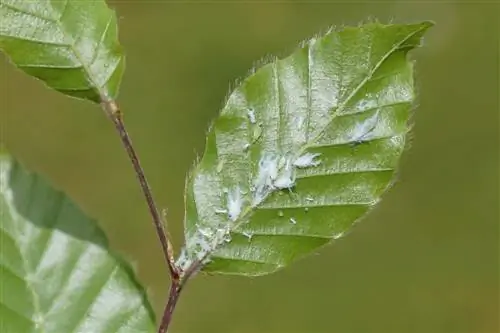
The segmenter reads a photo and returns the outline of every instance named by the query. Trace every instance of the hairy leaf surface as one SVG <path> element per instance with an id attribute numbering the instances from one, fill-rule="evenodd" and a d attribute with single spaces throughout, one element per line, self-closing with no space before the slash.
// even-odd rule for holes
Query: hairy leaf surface
<path id="1" fill-rule="evenodd" d="M 27 73 L 42 80 L 50 87 L 68 95 L 86 99 L 100 103 L 101 97 L 116 98 L 124 66 L 124 57 L 118 41 L 116 17 L 113 11 L 108 8 L 104 0 L 83 1 L 79 0 L 40 0 L 36 1 L 0 0 L 0 47 L 10 58 L 14 64 Z"/>
<path id="2" fill-rule="evenodd" d="M 244 80 L 229 96 L 227 103 L 209 131 L 203 157 L 188 179 L 186 189 L 185 246 L 177 264 L 184 270 L 202 262 L 205 271 L 228 274 L 259 275 L 270 273 L 341 236 L 379 201 L 382 194 L 392 183 L 398 162 L 404 149 L 411 107 L 414 100 L 413 67 L 407 56 L 408 51 L 419 46 L 424 32 L 433 24 L 425 22 L 411 25 L 384 25 L 376 23 L 331 32 L 309 41 L 287 58 L 269 63 Z"/>
<path id="3" fill-rule="evenodd" d="M 68 333 L 151 332 L 155 331 L 155 319 L 143 289 L 137 282 L 130 266 L 109 252 L 106 238 L 95 222 L 87 217 L 62 193 L 54 190 L 39 176 L 27 172 L 17 163 L 7 163 L 4 158 L 0 163 L 0 306 L 0 327 L 2 333 Z"/>

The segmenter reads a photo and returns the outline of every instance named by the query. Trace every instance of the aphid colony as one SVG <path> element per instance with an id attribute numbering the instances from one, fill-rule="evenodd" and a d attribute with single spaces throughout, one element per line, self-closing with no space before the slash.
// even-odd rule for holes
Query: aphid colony
<path id="1" fill-rule="evenodd" d="M 216 208 L 214 213 L 227 215 L 229 221 L 215 225 L 197 225 L 197 229 L 192 234 L 187 237 L 188 242 L 182 251 L 177 263 L 178 267 L 182 270 L 186 269 L 192 264 L 194 260 L 202 261 L 206 264 L 209 260 L 209 254 L 213 252 L 217 247 L 225 242 L 231 242 L 230 232 L 234 227 L 234 223 L 238 220 L 243 208 L 243 192 L 238 186 L 230 190 L 225 188 L 224 191 L 227 199 L 225 208 Z M 284 189 L 291 189 L 295 184 L 295 168 L 304 168 L 317 166 L 322 162 L 315 159 L 321 155 L 317 153 L 307 153 L 295 159 L 284 156 L 276 156 L 269 154 L 265 154 L 259 161 L 257 174 L 251 187 L 252 197 L 252 207 L 259 205 L 272 191 Z M 241 233 L 251 241 L 253 235 L 247 232 Z M 298 223 L 294 218 L 290 218 L 290 223 L 295 224 Z M 217 167 L 218 173 L 222 168 L 222 162 Z M 280 217 L 284 214 L 280 211 Z M 313 199 L 308 197 L 308 201 Z"/>
<path id="2" fill-rule="evenodd" d="M 253 196 L 253 206 L 256 206 L 264 200 L 271 191 L 278 189 L 291 189 L 295 184 L 295 172 L 294 167 L 301 168 L 314 167 L 319 165 L 320 161 L 315 160 L 320 154 L 307 153 L 295 159 L 284 156 L 279 157 L 268 154 L 260 158 L 258 173 L 252 188 Z"/>
<path id="3" fill-rule="evenodd" d="M 187 244 L 183 249 L 177 263 L 178 267 L 182 270 L 186 270 L 192 264 L 194 260 L 202 261 L 206 264 L 209 260 L 209 256 L 217 247 L 225 242 L 231 242 L 231 237 L 230 232 L 234 229 L 234 225 L 242 213 L 243 205 L 243 193 L 240 187 L 238 186 L 232 189 L 225 188 L 223 192 L 226 196 L 226 208 L 215 208 L 215 213 L 226 215 L 229 221 L 225 221 L 216 225 L 206 223 L 202 225 L 196 225 L 196 229 L 192 234 L 187 236 Z M 258 163 L 258 170 L 254 180 L 250 188 L 252 195 L 251 206 L 256 207 L 272 192 L 276 190 L 289 189 L 295 186 L 296 179 L 295 172 L 295 168 L 302 168 L 315 167 L 320 165 L 321 161 L 315 159 L 322 154 L 316 153 L 306 153 L 296 158 L 290 155 L 281 156 L 270 154 L 264 154 L 260 159 Z M 247 113 L 248 119 L 251 124 L 256 124 L 256 116 L 253 109 L 249 109 Z M 221 172 L 223 168 L 223 163 L 221 160 L 216 167 L 217 174 Z M 247 232 L 242 232 L 244 236 L 251 240 L 253 235 Z M 293 218 L 289 218 L 290 223 L 295 224 L 298 222 Z M 244 148 L 245 150 L 249 148 L 249 143 Z M 279 216 L 284 216 L 281 210 Z"/>

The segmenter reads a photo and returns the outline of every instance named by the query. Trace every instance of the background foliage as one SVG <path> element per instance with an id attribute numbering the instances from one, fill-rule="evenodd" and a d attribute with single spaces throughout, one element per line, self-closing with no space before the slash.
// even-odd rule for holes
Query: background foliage
<path id="1" fill-rule="evenodd" d="M 127 66 L 120 96 L 130 130 L 160 204 L 167 208 L 177 245 L 181 243 L 184 176 L 202 150 L 207 126 L 223 104 L 229 83 L 244 76 L 256 60 L 270 53 L 281 56 L 289 54 L 298 42 L 333 23 L 355 24 L 371 15 L 384 22 L 393 19 L 397 22 L 433 20 L 438 24 L 426 35 L 426 47 L 412 54 L 418 60 L 416 75 L 420 89 L 419 104 L 412 148 L 404 157 L 399 182 L 375 211 L 348 236 L 313 256 L 273 275 L 255 279 L 218 276 L 197 276 L 189 285 L 176 313 L 172 332 L 332 332 L 490 332 L 498 331 L 498 198 L 498 110 L 499 4 L 489 3 L 381 2 L 349 4 L 294 2 L 280 4 L 164 1 L 146 2 L 115 1 L 110 3 L 118 10 L 121 41 L 127 53 Z M 167 275 L 148 215 L 130 166 L 111 125 L 98 108 L 88 103 L 65 98 L 41 85 L 3 61 L 0 65 L 0 119 L 2 143 L 29 167 L 48 176 L 56 186 L 65 190 L 90 214 L 102 222 L 114 248 L 136 262 L 141 281 L 148 286 L 158 312 L 168 287 Z"/>

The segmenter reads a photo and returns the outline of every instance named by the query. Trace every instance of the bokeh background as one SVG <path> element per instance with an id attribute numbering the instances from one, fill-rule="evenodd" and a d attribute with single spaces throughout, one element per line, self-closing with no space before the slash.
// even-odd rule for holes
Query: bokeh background
<path id="1" fill-rule="evenodd" d="M 161 208 L 168 208 L 168 217 L 177 247 L 182 243 L 183 191 L 185 175 L 203 148 L 206 129 L 223 104 L 230 87 L 265 55 L 286 56 L 299 42 L 331 26 L 352 25 L 375 17 L 383 22 L 435 21 L 437 25 L 428 32 L 424 47 L 411 54 L 417 62 L 418 105 L 411 147 L 403 158 L 399 181 L 376 209 L 345 238 L 276 274 L 255 278 L 200 275 L 190 282 L 175 313 L 172 333 L 331 332 L 499 333 L 499 97 L 500 3 L 493 1 L 373 1 L 369 2 L 329 1 L 264 2 L 184 1 L 112 1 L 119 15 L 120 38 L 127 55 L 127 67 L 119 99 L 125 112 L 127 123 Z M 90 215 L 97 218 L 111 240 L 113 248 L 134 263 L 141 281 L 147 286 L 156 310 L 160 312 L 167 292 L 168 278 L 152 226 L 132 170 L 110 123 L 95 105 L 61 96 L 18 71 L 3 58 L 0 62 L 0 108 L 1 140 L 5 147 L 28 167 L 48 177 L 55 186 L 66 191 Z"/>

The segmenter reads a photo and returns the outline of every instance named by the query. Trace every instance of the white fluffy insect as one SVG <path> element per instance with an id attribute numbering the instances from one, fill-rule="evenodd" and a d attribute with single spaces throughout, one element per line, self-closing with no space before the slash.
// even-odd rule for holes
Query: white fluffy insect
<path id="1" fill-rule="evenodd" d="M 277 179 L 273 181 L 273 185 L 275 188 L 282 189 L 289 189 L 295 186 L 295 176 L 293 168 L 291 164 L 290 160 L 286 160 L 284 167 L 280 170 L 280 173 Z"/>
<path id="2" fill-rule="evenodd" d="M 274 186 L 279 189 L 290 189 L 295 186 L 295 177 L 294 175 L 290 175 L 286 174 L 282 176 L 281 176 L 274 182 Z"/>
<path id="3" fill-rule="evenodd" d="M 237 188 L 229 193 L 228 192 L 227 207 L 228 216 L 231 221 L 235 221 L 239 216 L 241 212 L 242 208 L 242 201 L 241 192 L 239 188 Z"/>
<path id="4" fill-rule="evenodd" d="M 376 113 L 362 122 L 361 123 L 357 123 L 354 129 L 353 130 L 351 141 L 355 141 L 357 142 L 361 141 L 366 140 L 369 136 L 375 129 L 377 125 L 379 117 L 379 110 L 377 110 Z"/>
<path id="5" fill-rule="evenodd" d="M 250 108 L 247 113 L 247 115 L 251 124 L 255 124 L 256 123 L 256 119 L 255 112 L 252 108 Z"/>
<path id="6" fill-rule="evenodd" d="M 290 222 L 293 224 L 297 224 L 297 222 L 294 218 L 290 218 Z"/>
<path id="7" fill-rule="evenodd" d="M 295 160 L 293 164 L 295 167 L 302 168 L 314 167 L 320 165 L 321 161 L 316 160 L 314 160 L 322 154 L 320 153 L 306 153 Z"/>
<path id="8" fill-rule="evenodd" d="M 254 194 L 253 206 L 258 205 L 267 195 L 273 187 L 273 182 L 278 176 L 278 159 L 271 155 L 264 155 L 259 161 L 259 167 L 257 176 L 252 187 L 252 191 Z"/>

